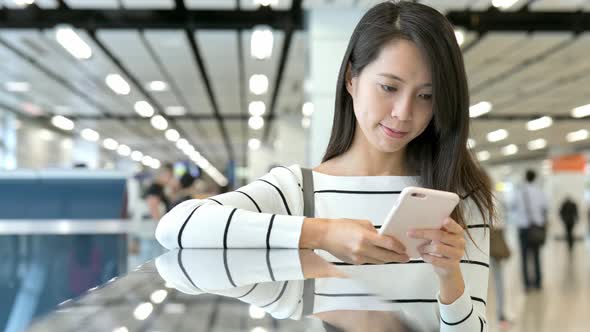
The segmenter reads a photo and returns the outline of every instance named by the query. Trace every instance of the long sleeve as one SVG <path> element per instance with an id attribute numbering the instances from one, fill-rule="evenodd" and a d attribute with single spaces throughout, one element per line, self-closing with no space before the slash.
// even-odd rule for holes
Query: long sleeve
<path id="1" fill-rule="evenodd" d="M 463 294 L 454 302 L 448 305 L 442 304 L 437 296 L 441 321 L 440 328 L 440 332 L 477 331 L 487 331 L 486 311 L 489 271 L 489 241 L 490 229 L 484 225 L 483 218 L 472 201 L 467 201 L 465 214 L 468 226 L 468 230 L 472 239 L 467 238 L 466 256 L 461 267 L 465 284 L 465 289 Z"/>
<path id="2" fill-rule="evenodd" d="M 161 218 L 156 230 L 156 238 L 167 249 L 178 248 L 298 248 L 303 220 L 303 200 L 301 184 L 301 170 L 297 165 L 289 167 L 277 167 L 261 178 L 235 191 L 219 195 L 203 200 L 191 200 L 181 203 Z"/>

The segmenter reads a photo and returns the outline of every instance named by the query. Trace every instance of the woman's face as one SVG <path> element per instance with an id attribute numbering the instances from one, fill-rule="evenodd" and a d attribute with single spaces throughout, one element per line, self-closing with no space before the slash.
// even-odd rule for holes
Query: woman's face
<path id="1" fill-rule="evenodd" d="M 420 51 L 413 42 L 405 40 L 396 40 L 387 44 L 380 53 L 377 59 L 365 67 L 358 76 L 350 78 L 347 82 L 347 89 L 353 99 L 354 111 L 357 121 L 356 135 L 364 134 L 365 141 L 381 152 L 394 152 L 401 151 L 412 140 L 425 130 L 433 116 L 432 93 L 432 86 L 430 70 Z"/>

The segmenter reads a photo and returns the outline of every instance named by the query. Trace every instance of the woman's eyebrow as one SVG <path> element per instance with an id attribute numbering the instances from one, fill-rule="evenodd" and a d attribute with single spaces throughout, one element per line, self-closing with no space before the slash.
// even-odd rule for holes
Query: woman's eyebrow
<path id="1" fill-rule="evenodd" d="M 379 76 L 381 76 L 399 81 L 403 83 L 405 83 L 405 81 L 403 79 L 396 75 L 389 73 L 380 73 Z M 421 85 L 419 86 L 421 87 L 430 87 L 433 85 L 430 83 L 425 83 Z"/>

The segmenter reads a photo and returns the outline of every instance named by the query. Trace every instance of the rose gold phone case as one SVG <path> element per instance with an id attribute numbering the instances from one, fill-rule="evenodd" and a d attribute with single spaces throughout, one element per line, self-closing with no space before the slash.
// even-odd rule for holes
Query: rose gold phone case
<path id="1" fill-rule="evenodd" d="M 393 236 L 405 245 L 408 254 L 410 258 L 419 258 L 420 255 L 417 248 L 428 241 L 420 239 L 415 239 L 407 237 L 406 233 L 411 228 L 418 229 L 422 228 L 431 229 L 440 229 L 444 221 L 452 212 L 459 202 L 459 196 L 454 193 L 423 188 L 417 187 L 406 187 L 402 192 L 396 203 L 385 220 L 380 230 L 380 234 Z"/>

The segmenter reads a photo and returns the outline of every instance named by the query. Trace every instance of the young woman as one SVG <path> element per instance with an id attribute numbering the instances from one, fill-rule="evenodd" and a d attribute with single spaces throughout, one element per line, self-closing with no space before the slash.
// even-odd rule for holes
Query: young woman
<path id="1" fill-rule="evenodd" d="M 469 132 L 469 100 L 467 82 L 461 51 L 456 41 L 453 28 L 445 17 L 430 7 L 409 2 L 384 2 L 370 9 L 356 26 L 343 59 L 338 79 L 333 130 L 323 162 L 313 169 L 315 215 L 303 217 L 304 205 L 301 168 L 297 166 L 275 168 L 261 178 L 235 191 L 204 200 L 192 200 L 182 203 L 163 217 L 155 235 L 166 248 L 316 248 L 329 260 L 360 264 L 367 263 L 384 264 L 385 272 L 395 277 L 391 282 L 398 297 L 389 301 L 390 309 L 410 312 L 419 320 L 431 322 L 429 327 L 449 331 L 478 331 L 486 329 L 485 314 L 488 281 L 489 241 L 487 229 L 495 212 L 489 180 L 479 168 L 466 146 Z M 466 197 L 440 230 L 417 229 L 409 232 L 411 236 L 431 241 L 420 250 L 423 259 L 410 261 L 402 244 L 394 238 L 379 235 L 375 228 L 380 225 L 402 189 L 410 185 L 454 192 Z M 321 288 L 329 285 L 316 282 L 316 292 L 323 295 Z M 325 310 L 334 310 L 326 300 Z"/>

